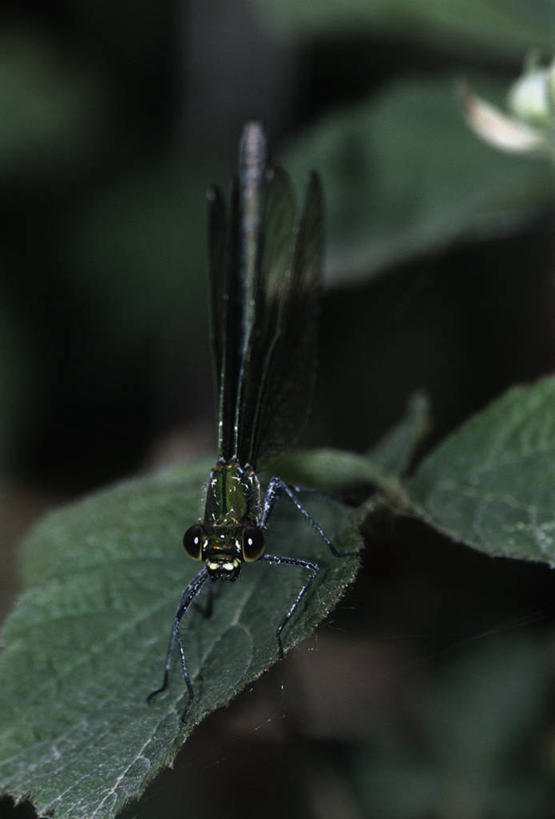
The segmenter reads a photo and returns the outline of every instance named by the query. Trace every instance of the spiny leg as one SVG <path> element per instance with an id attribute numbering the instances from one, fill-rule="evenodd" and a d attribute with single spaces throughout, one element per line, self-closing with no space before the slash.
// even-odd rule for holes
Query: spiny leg
<path id="1" fill-rule="evenodd" d="M 147 702 L 151 701 L 155 696 L 167 689 L 174 645 L 177 640 L 179 650 L 184 680 L 188 691 L 189 699 L 185 707 L 182 717 L 184 719 L 194 697 L 194 693 L 188 672 L 182 643 L 179 630 L 181 620 L 208 577 L 208 572 L 205 566 L 201 571 L 197 573 L 184 589 L 174 620 L 171 632 L 167 651 L 162 685 L 147 696 Z"/>
<path id="2" fill-rule="evenodd" d="M 188 698 L 181 715 L 181 721 L 185 722 L 188 711 L 194 699 L 194 692 L 188 671 L 181 637 L 178 631 L 176 636 L 183 676 L 187 688 Z"/>
<path id="3" fill-rule="evenodd" d="M 342 495 L 340 496 L 334 493 L 310 487 L 289 483 L 288 486 L 295 494 L 310 494 L 319 496 L 344 506 L 355 507 L 359 506 L 361 501 L 357 499 L 356 494 Z M 373 494 L 377 493 L 377 487 L 372 485 L 371 486 L 371 493 Z M 368 491 L 364 491 L 364 500 L 368 495 Z"/>
<path id="4" fill-rule="evenodd" d="M 298 607 L 303 597 L 313 583 L 319 570 L 318 564 L 312 561 L 291 557 L 269 554 L 264 554 L 261 559 L 275 565 L 290 565 L 308 569 L 311 573 L 308 579 L 301 589 L 276 631 L 276 637 L 278 645 L 278 656 L 283 659 L 284 651 L 281 636 L 282 631 L 289 621 Z"/>
<path id="5" fill-rule="evenodd" d="M 259 524 L 261 528 L 265 528 L 268 520 L 276 504 L 280 497 L 286 496 L 312 526 L 326 544 L 334 556 L 339 557 L 353 556 L 357 553 L 353 551 L 345 552 L 339 551 L 318 523 L 301 503 L 295 494 L 295 490 L 310 491 L 300 487 L 291 486 L 286 483 L 279 477 L 273 477 L 269 482 L 264 498 L 262 508 Z M 317 494 L 326 494 L 324 493 L 319 493 L 318 490 L 311 490 Z"/>
<path id="6" fill-rule="evenodd" d="M 287 485 L 291 491 L 297 494 L 303 493 L 316 495 L 340 504 L 345 504 L 345 500 L 341 497 L 330 492 L 329 492 L 311 487 L 307 487 L 296 484 L 289 483 Z"/>

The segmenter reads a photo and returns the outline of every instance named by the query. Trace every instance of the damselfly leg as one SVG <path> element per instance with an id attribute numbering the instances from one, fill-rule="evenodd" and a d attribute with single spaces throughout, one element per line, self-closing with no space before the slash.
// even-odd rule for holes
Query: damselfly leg
<path id="1" fill-rule="evenodd" d="M 183 677 L 186 687 L 188 699 L 180 718 L 185 722 L 194 698 L 194 690 L 189 673 L 183 645 L 179 630 L 182 619 L 199 594 L 209 576 L 207 569 L 203 568 L 189 583 L 184 590 L 174 618 L 167 651 L 162 685 L 147 696 L 147 703 L 168 688 L 169 676 L 175 644 L 178 648 Z M 312 494 L 322 494 L 327 497 L 332 497 L 318 491 L 286 483 L 276 476 L 269 481 L 262 504 L 262 511 L 258 520 L 259 529 L 266 529 L 271 516 L 281 498 L 287 497 L 324 542 L 334 556 L 339 558 L 353 556 L 357 552 L 343 552 L 339 551 L 320 525 L 299 500 L 296 493 L 305 491 Z M 309 574 L 275 632 L 278 657 L 284 658 L 284 647 L 282 637 L 282 632 L 294 615 L 315 580 L 320 568 L 317 562 L 297 557 L 264 553 L 261 558 L 264 562 L 276 566 L 288 566 L 306 570 Z M 209 617 L 212 611 L 212 581 L 208 587 L 209 596 L 207 606 L 201 610 L 204 617 Z"/>

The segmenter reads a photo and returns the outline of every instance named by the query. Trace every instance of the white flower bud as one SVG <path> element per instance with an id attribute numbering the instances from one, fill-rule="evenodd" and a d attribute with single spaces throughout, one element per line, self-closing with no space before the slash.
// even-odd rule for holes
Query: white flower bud
<path id="1" fill-rule="evenodd" d="M 534 69 L 523 75 L 511 88 L 508 95 L 508 105 L 515 116 L 522 121 L 533 125 L 542 126 L 548 124 L 549 120 L 554 118 L 553 102 L 549 99 L 553 94 L 553 85 L 555 85 L 555 63 L 548 69 Z"/>

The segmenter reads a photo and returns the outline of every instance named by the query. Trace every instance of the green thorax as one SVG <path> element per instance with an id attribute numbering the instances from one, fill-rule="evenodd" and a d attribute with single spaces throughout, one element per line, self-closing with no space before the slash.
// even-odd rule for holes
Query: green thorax
<path id="1" fill-rule="evenodd" d="M 227 461 L 220 460 L 210 472 L 206 493 L 204 523 L 210 525 L 221 525 L 244 524 L 256 526 L 259 517 L 261 501 L 259 481 L 252 467 L 241 467 L 235 459 Z"/>

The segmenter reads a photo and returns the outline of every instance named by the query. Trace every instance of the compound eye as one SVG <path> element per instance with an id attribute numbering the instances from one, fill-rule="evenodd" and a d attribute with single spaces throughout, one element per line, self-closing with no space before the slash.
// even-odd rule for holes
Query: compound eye
<path id="1" fill-rule="evenodd" d="M 242 546 L 243 561 L 250 562 L 257 560 L 262 556 L 264 549 L 264 536 L 262 531 L 255 527 L 248 526 L 243 529 Z"/>
<path id="2" fill-rule="evenodd" d="M 202 558 L 202 549 L 203 531 L 200 525 L 197 524 L 190 527 L 185 533 L 183 540 L 183 544 L 186 552 L 192 559 L 200 561 Z"/>

